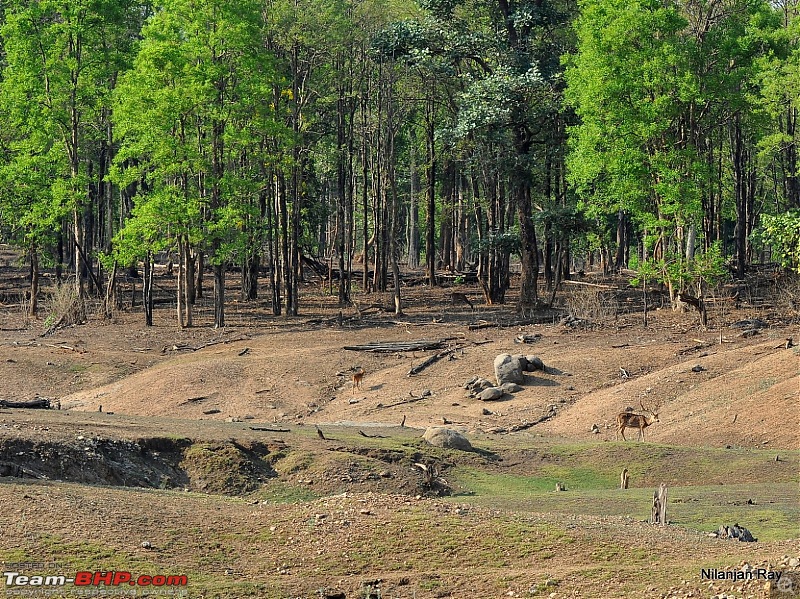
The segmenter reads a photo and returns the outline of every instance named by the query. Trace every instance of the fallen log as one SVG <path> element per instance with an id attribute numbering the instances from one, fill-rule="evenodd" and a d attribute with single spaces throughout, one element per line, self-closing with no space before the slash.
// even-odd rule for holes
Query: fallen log
<path id="1" fill-rule="evenodd" d="M 389 353 L 415 351 L 424 351 L 428 350 L 441 349 L 444 344 L 460 337 L 451 337 L 437 340 L 426 340 L 395 342 L 375 342 L 359 345 L 342 347 L 344 350 L 383 353 Z"/>
<path id="2" fill-rule="evenodd" d="M 482 321 L 477 323 L 471 324 L 467 328 L 472 331 L 477 330 L 481 330 L 481 329 L 498 327 L 499 323 L 493 322 Z"/>
<path id="3" fill-rule="evenodd" d="M 416 375 L 434 363 L 462 348 L 459 346 L 438 353 L 431 356 L 418 365 L 410 369 L 407 375 L 408 376 Z"/>
<path id="4" fill-rule="evenodd" d="M 254 427 L 252 426 L 248 429 L 255 431 L 269 432 L 280 433 L 286 433 L 291 432 L 290 429 L 284 429 L 280 428 L 276 429 L 274 428 L 260 427 Z"/>
<path id="5" fill-rule="evenodd" d="M 39 398 L 34 400 L 24 401 L 20 401 L 0 400 L 0 408 L 34 409 L 51 409 L 51 401 L 47 398 Z"/>

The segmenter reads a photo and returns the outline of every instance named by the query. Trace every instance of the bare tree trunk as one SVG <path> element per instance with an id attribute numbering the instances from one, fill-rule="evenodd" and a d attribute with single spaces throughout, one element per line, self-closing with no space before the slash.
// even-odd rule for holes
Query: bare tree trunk
<path id="1" fill-rule="evenodd" d="M 34 317 L 36 316 L 38 309 L 39 284 L 40 274 L 38 250 L 35 242 L 32 242 L 30 248 L 30 293 L 29 316 Z"/>
<path id="2" fill-rule="evenodd" d="M 205 265 L 205 254 L 202 249 L 198 249 L 196 255 L 197 264 L 196 269 L 196 279 L 194 287 L 195 293 L 195 301 L 203 298 L 203 284 Z"/>
<path id="3" fill-rule="evenodd" d="M 434 105 L 430 99 L 426 104 L 426 117 L 427 179 L 427 200 L 426 223 L 426 262 L 428 282 L 431 287 L 436 286 L 435 231 L 435 193 L 436 171 Z M 434 94 L 434 89 L 430 89 L 430 93 Z"/>
<path id="4" fill-rule="evenodd" d="M 153 278 L 153 266 L 152 255 L 149 250 L 145 256 L 144 262 L 143 285 L 143 303 L 145 314 L 145 322 L 146 326 L 153 326 L 153 298 L 152 294 Z M 179 315 L 179 323 L 180 321 L 180 313 Z"/>
<path id="5" fill-rule="evenodd" d="M 188 233 L 183 239 L 182 257 L 184 264 L 183 272 L 184 276 L 184 293 L 185 305 L 186 327 L 193 327 L 193 313 L 191 297 L 191 290 L 193 278 L 193 260 L 189 244 Z"/>
<path id="6" fill-rule="evenodd" d="M 179 328 L 184 328 L 183 300 L 184 296 L 183 287 L 185 279 L 184 274 L 183 245 L 180 238 L 178 240 L 179 252 L 180 256 L 179 260 L 177 278 L 177 294 L 176 309 Z"/>
<path id="7" fill-rule="evenodd" d="M 531 212 L 530 189 L 528 185 L 518 182 L 518 187 L 515 191 L 521 240 L 521 262 L 522 269 L 520 281 L 520 293 L 517 311 L 523 313 L 536 309 L 538 302 L 538 291 L 537 284 L 539 264 L 536 234 Z"/>
<path id="8" fill-rule="evenodd" d="M 106 287 L 106 291 L 104 303 L 104 314 L 107 319 L 111 318 L 113 314 L 112 306 L 115 306 L 114 298 L 116 294 L 116 277 L 118 266 L 117 262 L 115 259 Z"/>
<path id="9" fill-rule="evenodd" d="M 417 173 L 415 139 L 412 132 L 411 140 L 409 144 L 410 164 L 410 194 L 408 211 L 407 240 L 408 255 L 407 264 L 409 268 L 414 269 L 419 268 L 420 250 L 419 211 L 418 199 L 419 189 L 419 177 Z"/>

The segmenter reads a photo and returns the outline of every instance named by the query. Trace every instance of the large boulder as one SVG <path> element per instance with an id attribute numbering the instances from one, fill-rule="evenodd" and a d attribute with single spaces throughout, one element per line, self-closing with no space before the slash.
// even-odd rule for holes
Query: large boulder
<path id="1" fill-rule="evenodd" d="M 430 427 L 424 432 L 423 439 L 433 446 L 451 449 L 455 449 L 465 451 L 472 451 L 473 449 L 469 440 L 462 434 L 455 430 L 443 427 Z"/>
<path id="2" fill-rule="evenodd" d="M 527 365 L 522 363 L 519 356 L 513 356 L 509 354 L 499 354 L 494 361 L 494 368 L 498 387 L 508 382 L 522 384 L 524 381 L 523 367 Z"/>

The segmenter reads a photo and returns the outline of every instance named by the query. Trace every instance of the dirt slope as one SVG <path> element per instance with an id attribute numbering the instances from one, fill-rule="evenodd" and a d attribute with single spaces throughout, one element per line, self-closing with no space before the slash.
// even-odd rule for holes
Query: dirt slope
<path id="1" fill-rule="evenodd" d="M 601 435 L 613 439 L 615 434 L 614 415 L 629 405 L 638 408 L 640 400 L 648 407 L 661 401 L 660 422 L 647 429 L 646 437 L 655 441 L 678 444 L 722 446 L 762 446 L 800 448 L 800 416 L 797 409 L 800 398 L 800 385 L 798 351 L 776 350 L 774 340 L 753 345 L 730 349 L 718 345 L 709 348 L 704 356 L 686 360 L 641 377 L 635 378 L 615 387 L 588 394 L 560 414 L 544 427 L 549 433 L 574 437 L 590 437 L 592 424 L 597 423 L 602 429 Z M 635 438 L 638 432 L 629 428 L 626 436 Z M 697 366 L 703 369 L 699 373 L 692 370 Z"/>
<path id="2" fill-rule="evenodd" d="M 169 349 L 162 361 L 112 383 L 66 395 L 60 399 L 64 408 L 95 411 L 102 405 L 104 411 L 195 419 L 250 419 L 273 422 L 303 421 L 320 423 L 345 422 L 398 424 L 405 415 L 408 425 L 425 427 L 449 422 L 466 430 L 490 430 L 538 420 L 555 405 L 558 416 L 535 427 L 532 431 L 577 437 L 589 436 L 592 424 L 599 424 L 603 435 L 613 440 L 615 415 L 625 407 L 661 403 L 661 422 L 648 429 L 648 439 L 680 444 L 754 446 L 767 442 L 772 447 L 798 448 L 798 351 L 774 348 L 792 331 L 776 327 L 753 339 L 737 338 L 733 330 L 720 345 L 718 333 L 699 333 L 665 322 L 647 329 L 622 323 L 617 329 L 574 331 L 554 324 L 468 331 L 466 326 L 423 324 L 356 330 L 331 327 L 230 336 L 234 341 L 187 353 Z M 502 352 L 540 355 L 549 371 L 528 377 L 525 391 L 487 404 L 467 397 L 461 385 L 473 374 L 491 377 L 493 357 Z M 406 376 L 410 368 L 423 360 L 430 352 L 380 354 L 346 351 L 343 346 L 377 340 L 390 341 L 452 337 L 465 348 L 414 377 Z M 367 370 L 363 391 L 352 394 L 348 370 L 358 364 Z M 533 345 L 521 345 L 512 341 L 520 331 L 542 335 Z M 416 400 L 425 389 L 433 393 L 428 399 Z"/>

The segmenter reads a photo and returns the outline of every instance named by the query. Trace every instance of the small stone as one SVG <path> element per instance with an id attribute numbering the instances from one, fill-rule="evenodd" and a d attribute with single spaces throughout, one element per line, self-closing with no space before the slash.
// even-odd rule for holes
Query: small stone
<path id="1" fill-rule="evenodd" d="M 503 389 L 498 387 L 490 387 L 480 392 L 477 397 L 483 401 L 493 401 L 501 398 L 505 393 Z"/>
<path id="2" fill-rule="evenodd" d="M 701 372 L 705 371 L 705 368 L 703 366 L 699 365 L 696 365 L 691 368 L 692 372 Z"/>
<path id="3" fill-rule="evenodd" d="M 520 384 L 514 383 L 508 382 L 510 383 L 504 383 L 500 388 L 506 393 L 517 393 L 523 391 L 524 389 Z"/>
<path id="4" fill-rule="evenodd" d="M 788 566 L 794 568 L 800 567 L 800 558 L 790 558 L 788 562 Z"/>
<path id="5" fill-rule="evenodd" d="M 144 541 L 141 543 L 141 547 L 144 549 L 150 549 L 152 548 L 152 544 L 148 541 Z"/>

